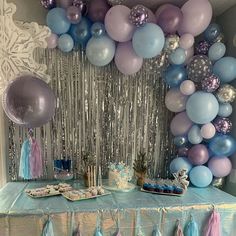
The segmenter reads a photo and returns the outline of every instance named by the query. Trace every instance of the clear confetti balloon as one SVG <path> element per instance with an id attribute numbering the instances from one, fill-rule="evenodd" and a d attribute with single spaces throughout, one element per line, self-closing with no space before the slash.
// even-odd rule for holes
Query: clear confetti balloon
<path id="1" fill-rule="evenodd" d="M 206 41 L 202 41 L 200 42 L 199 42 L 195 49 L 195 54 L 200 55 L 207 55 L 210 47 L 211 45 Z"/>
<path id="2" fill-rule="evenodd" d="M 230 119 L 228 118 L 219 117 L 215 119 L 213 123 L 215 127 L 216 131 L 223 134 L 230 133 L 232 129 L 232 123 Z"/>
<path id="3" fill-rule="evenodd" d="M 206 78 L 201 81 L 202 90 L 206 91 L 207 92 L 212 92 L 216 91 L 219 87 L 220 85 L 220 81 L 218 77 L 215 75 L 214 74 L 210 75 L 210 76 Z"/>
<path id="4" fill-rule="evenodd" d="M 138 5 L 134 7 L 131 10 L 129 18 L 130 22 L 134 25 L 138 27 L 139 27 L 145 24 L 146 22 L 147 24 L 148 18 L 148 12 L 147 8 L 142 5 Z"/>
<path id="5" fill-rule="evenodd" d="M 169 54 L 175 50 L 179 47 L 179 43 L 180 39 L 178 35 L 170 35 L 168 36 L 167 36 L 165 41 L 164 50 L 166 52 Z"/>
<path id="6" fill-rule="evenodd" d="M 54 0 L 41 0 L 41 4 L 44 8 L 48 9 L 52 9 L 52 8 L 56 7 L 56 1 Z"/>
<path id="7" fill-rule="evenodd" d="M 232 102 L 235 100 L 236 94 L 236 89 L 232 86 L 228 84 L 224 84 L 226 85 L 222 85 L 217 92 L 216 95 L 219 101 L 223 103 Z"/>
<path id="8" fill-rule="evenodd" d="M 188 79 L 198 83 L 202 81 L 205 78 L 209 77 L 212 73 L 212 64 L 210 60 L 207 56 L 203 55 L 197 55 L 193 57 L 187 67 L 188 77 Z"/>

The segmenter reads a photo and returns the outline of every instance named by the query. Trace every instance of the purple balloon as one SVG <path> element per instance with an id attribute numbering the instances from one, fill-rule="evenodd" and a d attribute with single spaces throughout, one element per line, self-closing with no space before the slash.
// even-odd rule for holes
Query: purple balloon
<path id="1" fill-rule="evenodd" d="M 57 6 L 63 8 L 67 9 L 68 7 L 72 5 L 72 0 L 56 0 Z"/>
<path id="2" fill-rule="evenodd" d="M 232 169 L 232 164 L 229 158 L 223 156 L 219 156 L 217 157 L 212 157 L 208 163 L 208 166 L 212 173 L 215 177 L 224 177 L 230 174 L 230 173 Z"/>
<path id="3" fill-rule="evenodd" d="M 110 37 L 116 41 L 121 42 L 125 42 L 131 40 L 132 37 L 135 30 L 135 26 L 129 22 L 130 9 L 127 7 L 122 5 L 118 5 L 109 9 L 109 10 L 106 15 L 105 20 L 105 26 L 106 30 Z"/>
<path id="4" fill-rule="evenodd" d="M 230 133 L 232 129 L 232 123 L 230 119 L 229 118 L 217 117 L 213 122 L 214 125 L 217 132 L 224 134 Z"/>
<path id="5" fill-rule="evenodd" d="M 208 149 L 207 149 L 205 145 L 201 144 L 196 144 L 198 145 L 194 145 L 188 152 L 188 158 L 193 165 L 200 165 L 204 164 L 208 161 L 209 157 Z"/>
<path id="6" fill-rule="evenodd" d="M 146 22 L 147 24 L 148 18 L 148 12 L 147 8 L 142 5 L 138 5 L 134 7 L 131 10 L 129 18 L 130 22 L 134 25 L 138 27 L 139 27 L 145 24 Z"/>
<path id="7" fill-rule="evenodd" d="M 89 5 L 88 13 L 88 17 L 94 22 L 103 22 L 106 15 L 106 14 L 110 8 L 110 7 L 105 0 L 92 0 Z"/>
<path id="8" fill-rule="evenodd" d="M 185 157 L 189 156 L 188 155 L 189 148 L 187 147 L 181 147 L 179 148 L 177 154 L 178 152 L 178 156 Z"/>
<path id="9" fill-rule="evenodd" d="M 83 16 L 87 14 L 88 10 L 87 4 L 85 0 L 73 0 L 72 5 L 75 6 L 80 9 L 80 11 Z"/>
<path id="10" fill-rule="evenodd" d="M 58 41 L 58 36 L 59 35 L 52 33 L 51 34 L 47 39 L 46 37 L 47 46 L 48 48 L 53 49 L 57 47 Z"/>
<path id="11" fill-rule="evenodd" d="M 56 1 L 54 0 L 41 0 L 41 4 L 44 8 L 48 9 L 52 9 L 52 8 L 56 7 Z"/>
<path id="12" fill-rule="evenodd" d="M 161 5 L 157 10 L 156 9 L 155 15 L 157 22 L 158 22 L 160 14 L 167 8 L 174 5 L 168 3 L 166 4 Z"/>
<path id="13" fill-rule="evenodd" d="M 213 74 L 208 77 L 202 80 L 201 83 L 202 90 L 207 91 L 205 92 L 209 92 L 211 93 L 215 91 L 219 88 L 220 84 L 220 79 L 215 75 Z"/>
<path id="14" fill-rule="evenodd" d="M 81 18 L 81 14 L 80 9 L 74 6 L 69 6 L 66 11 L 66 15 L 69 20 L 72 24 L 78 24 L 80 22 Z"/>
<path id="15" fill-rule="evenodd" d="M 178 114 L 172 119 L 170 126 L 171 133 L 175 136 L 182 136 L 186 135 L 193 125 L 193 123 L 189 118 L 186 113 L 187 112 L 182 112 Z"/>
<path id="16" fill-rule="evenodd" d="M 116 50 L 115 59 L 115 63 L 119 71 L 124 74 L 127 75 L 135 74 L 137 72 L 141 69 L 143 62 L 143 58 L 139 57 L 135 52 L 132 46 L 132 44 L 129 40 L 129 42 L 119 43 Z"/>
<path id="17" fill-rule="evenodd" d="M 43 125 L 49 121 L 53 116 L 55 111 L 56 105 L 56 100 L 55 96 L 53 92 L 47 84 L 42 80 L 34 76 L 30 75 L 24 75 L 26 76 L 21 76 L 12 81 L 7 87 L 3 94 L 3 108 L 7 116 L 16 124 L 30 128 L 39 127 Z"/>
<path id="18" fill-rule="evenodd" d="M 181 10 L 177 7 L 173 5 L 170 6 L 166 7 L 165 7 L 163 11 L 160 14 L 158 18 L 157 24 L 160 26 L 165 33 L 169 33 L 171 34 L 175 33 L 178 29 L 181 23 L 183 16 Z"/>

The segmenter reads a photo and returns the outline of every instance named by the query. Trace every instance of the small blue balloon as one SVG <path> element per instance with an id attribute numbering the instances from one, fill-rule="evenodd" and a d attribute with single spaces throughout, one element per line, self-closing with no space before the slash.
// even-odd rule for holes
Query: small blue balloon
<path id="1" fill-rule="evenodd" d="M 201 124 L 205 124 L 209 123 L 217 116 L 219 109 L 219 104 L 216 98 L 213 94 L 205 92 L 199 91 L 197 92 L 196 92 L 192 95 L 189 98 L 186 105 L 186 111 L 188 116 L 194 123 Z"/>
<path id="2" fill-rule="evenodd" d="M 187 73 L 185 68 L 184 67 L 184 66 L 173 65 L 169 65 L 163 74 L 163 78 L 166 83 L 171 87 L 176 87 L 180 85 L 183 81 L 187 79 Z"/>
<path id="3" fill-rule="evenodd" d="M 104 24 L 100 23 L 101 22 L 97 22 L 93 24 L 91 28 L 91 32 L 92 36 L 97 37 L 99 37 L 105 34 L 106 31 L 105 28 Z"/>
<path id="4" fill-rule="evenodd" d="M 188 139 L 184 136 L 178 136 L 174 138 L 174 143 L 177 147 L 181 147 L 184 146 L 188 143 Z"/>
<path id="5" fill-rule="evenodd" d="M 192 144 L 200 144 L 202 142 L 203 138 L 201 135 L 201 131 L 198 125 L 193 125 L 189 131 L 188 134 L 188 141 Z"/>
<path id="6" fill-rule="evenodd" d="M 69 33 L 72 37 L 75 43 L 80 45 L 83 48 L 85 48 L 87 43 L 91 37 L 91 27 L 92 23 L 91 22 L 88 18 L 84 17 L 82 17 L 81 21 L 77 24 L 72 24 L 70 29 L 69 32 Z"/>
<path id="7" fill-rule="evenodd" d="M 219 109 L 218 116 L 225 117 L 227 117 L 231 115 L 232 113 L 232 109 L 233 111 L 232 105 L 229 103 L 220 103 L 219 105 Z"/>
<path id="8" fill-rule="evenodd" d="M 87 44 L 86 49 L 86 55 L 91 64 L 95 65 L 96 66 L 104 66 L 110 63 L 112 60 L 115 54 L 116 47 L 115 43 L 111 38 L 106 35 L 105 35 L 98 38 L 92 37 Z"/>
<path id="9" fill-rule="evenodd" d="M 201 166 L 199 166 L 193 167 L 191 171 L 190 172 L 189 176 L 191 183 L 195 186 L 200 188 L 205 187 L 207 187 L 212 181 L 213 177 L 212 173 L 208 167 L 199 165 Z"/>
<path id="10" fill-rule="evenodd" d="M 72 38 L 69 34 L 64 34 L 60 36 L 58 40 L 58 47 L 61 51 L 65 52 L 69 52 L 73 49 L 74 45 L 74 42 Z"/>
<path id="11" fill-rule="evenodd" d="M 174 159 L 173 159 L 170 164 L 170 169 L 171 173 L 176 173 L 180 170 L 182 169 L 186 169 L 187 170 L 187 174 L 192 168 L 192 165 L 188 159 L 184 157 L 178 157 Z"/>
<path id="12" fill-rule="evenodd" d="M 236 59 L 233 57 L 223 57 L 214 64 L 213 69 L 213 73 L 218 76 L 222 84 L 223 83 L 228 83 L 232 81 L 236 78 Z"/>
<path id="13" fill-rule="evenodd" d="M 71 24 L 67 17 L 66 18 L 66 13 L 65 9 L 61 8 L 52 8 L 47 14 L 46 20 L 47 26 L 51 29 L 53 33 L 60 34 L 62 34 L 68 32 L 69 29 Z"/>
<path id="14" fill-rule="evenodd" d="M 177 48 L 175 51 L 170 54 L 169 59 L 170 63 L 177 65 L 180 65 L 184 63 L 186 58 L 186 54 L 184 49 L 180 48 Z"/>
<path id="15" fill-rule="evenodd" d="M 164 46 L 165 40 L 164 34 L 161 28 L 157 25 L 153 23 L 148 23 L 141 27 L 137 28 L 135 32 L 134 33 L 132 40 L 133 48 L 137 55 L 144 58 L 151 58 L 156 56 L 159 55 L 162 50 Z"/>
<path id="16" fill-rule="evenodd" d="M 228 135 L 216 135 L 211 141 L 209 144 L 209 147 L 211 150 L 215 155 L 216 156 L 230 156 L 235 153 L 236 149 L 236 141 L 232 136 Z"/>
<path id="17" fill-rule="evenodd" d="M 219 25 L 215 23 L 213 23 L 209 25 L 205 31 L 204 34 L 205 39 L 209 42 L 213 42 L 221 33 L 221 30 Z"/>
<path id="18" fill-rule="evenodd" d="M 225 55 L 226 50 L 226 46 L 222 43 L 221 42 L 217 42 L 213 44 L 210 48 L 208 52 L 208 56 L 210 60 L 215 61 L 219 60 L 221 58 Z"/>

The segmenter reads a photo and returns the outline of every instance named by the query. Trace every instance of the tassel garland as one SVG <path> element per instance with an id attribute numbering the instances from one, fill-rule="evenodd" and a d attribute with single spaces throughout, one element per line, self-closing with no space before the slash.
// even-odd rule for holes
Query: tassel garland
<path id="1" fill-rule="evenodd" d="M 211 215 L 209 219 L 208 224 L 205 229 L 204 236 L 221 236 L 220 218 L 220 214 L 215 210 L 214 210 Z"/>
<path id="2" fill-rule="evenodd" d="M 194 220 L 192 215 L 190 220 L 185 227 L 184 234 L 186 236 L 199 236 L 199 229 L 197 224 Z"/>
<path id="3" fill-rule="evenodd" d="M 153 231 L 152 236 L 162 236 L 162 235 L 157 226 L 156 225 Z"/>
<path id="4" fill-rule="evenodd" d="M 182 228 L 179 221 L 177 222 L 177 226 L 174 236 L 184 236 Z"/>
<path id="5" fill-rule="evenodd" d="M 44 227 L 43 231 L 42 236 L 54 236 L 53 226 L 51 220 L 48 220 L 45 226 Z"/>

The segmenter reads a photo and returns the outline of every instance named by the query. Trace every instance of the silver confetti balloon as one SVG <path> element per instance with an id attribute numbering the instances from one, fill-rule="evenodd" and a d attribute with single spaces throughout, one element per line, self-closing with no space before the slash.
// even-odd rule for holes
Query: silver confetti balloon
<path id="1" fill-rule="evenodd" d="M 168 53 L 169 54 L 175 50 L 179 47 L 179 41 L 180 39 L 178 35 L 170 35 L 166 37 L 164 48 L 164 51 Z"/>
<path id="2" fill-rule="evenodd" d="M 236 94 L 236 89 L 232 86 L 228 84 L 224 84 L 226 85 L 222 85 L 218 90 L 216 94 L 217 97 L 219 101 L 223 103 L 232 102 L 235 100 Z"/>
<path id="3" fill-rule="evenodd" d="M 148 18 L 148 12 L 147 8 L 142 5 L 138 5 L 136 6 L 131 9 L 129 19 L 132 24 L 138 27 L 139 27 L 145 24 L 146 22 L 147 24 Z"/>
<path id="4" fill-rule="evenodd" d="M 214 125 L 217 132 L 224 134 L 230 133 L 232 129 L 232 123 L 230 119 L 228 118 L 221 117 L 217 117 L 213 122 L 213 126 Z"/>
<path id="5" fill-rule="evenodd" d="M 217 178 L 215 177 L 212 182 L 211 185 L 217 188 L 222 189 L 224 187 L 225 183 L 225 178 Z"/>
<path id="6" fill-rule="evenodd" d="M 202 81 L 203 79 L 208 77 L 211 75 L 212 71 L 212 64 L 210 60 L 207 56 L 203 55 L 197 55 L 193 57 L 187 67 L 188 79 L 198 83 Z"/>

